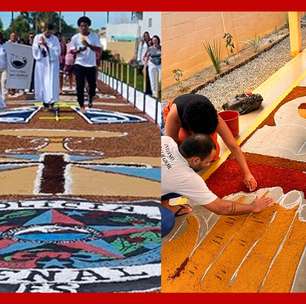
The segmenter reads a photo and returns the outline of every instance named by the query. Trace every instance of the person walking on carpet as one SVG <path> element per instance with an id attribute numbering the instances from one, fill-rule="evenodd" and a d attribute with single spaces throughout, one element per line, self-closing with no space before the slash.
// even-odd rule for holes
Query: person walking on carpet
<path id="1" fill-rule="evenodd" d="M 97 64 L 96 56 L 97 52 L 101 52 L 101 46 L 99 38 L 97 34 L 91 31 L 90 32 L 91 21 L 88 17 L 84 16 L 79 18 L 77 22 L 79 29 L 79 33 L 73 36 L 71 40 L 70 52 L 71 52 L 76 56 L 73 70 L 76 78 L 77 99 L 80 106 L 81 111 L 85 113 L 84 97 L 85 81 L 86 79 L 89 87 L 88 92 L 88 108 L 92 107 L 93 103 L 93 99 L 96 94 L 96 62 Z"/>
<path id="2" fill-rule="evenodd" d="M 5 88 L 7 63 L 7 59 L 6 52 L 4 46 L 4 41 L 2 32 L 0 32 L 0 109 L 4 108 L 6 107 L 5 98 Z"/>
<path id="3" fill-rule="evenodd" d="M 44 32 L 35 36 L 32 48 L 33 52 L 33 56 L 36 61 L 34 82 L 35 90 L 35 99 L 43 102 L 43 103 L 45 109 L 52 108 L 55 102 L 59 100 L 59 67 L 60 45 L 58 38 L 53 34 L 54 27 L 53 24 L 49 24 L 44 27 Z"/>

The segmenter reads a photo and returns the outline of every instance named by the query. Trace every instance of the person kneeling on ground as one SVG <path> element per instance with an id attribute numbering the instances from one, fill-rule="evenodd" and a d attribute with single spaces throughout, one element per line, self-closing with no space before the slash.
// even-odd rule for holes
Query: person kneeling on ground
<path id="1" fill-rule="evenodd" d="M 226 200 L 219 198 L 211 191 L 210 191 L 202 177 L 196 173 L 209 166 L 214 159 L 216 151 L 216 147 L 210 136 L 202 134 L 194 134 L 184 140 L 180 147 L 170 136 L 162 136 L 161 141 L 161 161 L 162 165 L 161 169 L 162 173 L 161 181 L 162 195 L 162 205 L 170 209 L 174 209 L 169 204 L 169 199 L 181 196 L 187 197 L 192 205 L 202 205 L 209 210 L 220 215 L 239 215 L 253 212 L 257 213 L 270 206 L 274 203 L 271 198 L 265 197 L 255 199 L 251 204 L 244 204 L 234 201 Z M 179 216 L 184 214 L 175 214 Z M 182 210 L 179 208 L 178 213 Z"/>
<path id="2" fill-rule="evenodd" d="M 246 186 L 250 191 L 254 191 L 257 187 L 257 183 L 249 168 L 243 153 L 237 143 L 230 130 L 223 119 L 218 114 L 212 102 L 205 96 L 197 94 L 185 94 L 175 98 L 174 102 L 169 102 L 163 111 L 165 126 L 165 134 L 171 137 L 179 144 L 183 142 L 190 135 L 199 133 L 209 135 L 214 142 L 216 147 L 215 160 L 219 159 L 220 148 L 217 139 L 217 134 L 221 137 L 226 146 L 228 147 L 239 166 L 243 175 L 243 180 Z"/>

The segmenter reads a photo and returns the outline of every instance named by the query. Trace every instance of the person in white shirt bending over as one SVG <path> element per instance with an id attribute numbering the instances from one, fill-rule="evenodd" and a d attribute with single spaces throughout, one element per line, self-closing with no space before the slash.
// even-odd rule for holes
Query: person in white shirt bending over
<path id="1" fill-rule="evenodd" d="M 253 212 L 257 213 L 273 204 L 272 199 L 267 197 L 257 198 L 250 204 L 242 204 L 238 202 L 219 198 L 209 189 L 201 176 L 195 173 L 209 166 L 214 159 L 215 148 L 215 144 L 208 135 L 200 134 L 194 134 L 184 140 L 182 144 L 178 147 L 177 143 L 170 137 L 166 136 L 161 136 L 161 173 L 162 171 L 161 180 L 162 204 L 170 209 L 169 203 L 169 199 L 181 196 L 188 198 L 191 205 L 200 205 L 217 214 L 224 215 L 239 215 Z M 178 208 L 176 215 L 183 215 L 182 208 Z"/>
<path id="2" fill-rule="evenodd" d="M 84 101 L 84 95 L 85 81 L 86 79 L 88 84 L 89 90 L 88 103 L 88 107 L 92 107 L 93 99 L 96 94 L 96 53 L 101 52 L 101 46 L 99 38 L 97 34 L 89 30 L 89 28 L 91 25 L 91 21 L 88 17 L 84 16 L 79 18 L 77 23 L 79 27 L 79 33 L 73 36 L 71 40 L 70 52 L 76 55 L 75 62 L 73 70 L 75 74 L 76 78 L 77 99 L 80 106 L 82 112 L 86 111 L 85 110 Z"/>
<path id="3" fill-rule="evenodd" d="M 59 67 L 60 45 L 58 38 L 53 34 L 54 27 L 53 24 L 49 24 L 44 27 L 44 32 L 35 36 L 32 47 L 33 56 L 36 61 L 34 82 L 35 86 L 35 99 L 43 102 L 45 109 L 52 108 L 54 103 L 59 100 Z"/>

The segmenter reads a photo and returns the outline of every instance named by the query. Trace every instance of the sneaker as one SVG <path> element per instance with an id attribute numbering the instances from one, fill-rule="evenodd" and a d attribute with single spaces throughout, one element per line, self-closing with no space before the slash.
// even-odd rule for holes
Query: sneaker
<path id="1" fill-rule="evenodd" d="M 83 113 L 87 112 L 86 111 L 85 107 L 83 105 L 81 108 L 80 106 L 80 111 Z"/>
<path id="2" fill-rule="evenodd" d="M 91 108 L 92 108 L 93 104 L 93 101 L 91 99 L 88 103 L 88 107 Z"/>

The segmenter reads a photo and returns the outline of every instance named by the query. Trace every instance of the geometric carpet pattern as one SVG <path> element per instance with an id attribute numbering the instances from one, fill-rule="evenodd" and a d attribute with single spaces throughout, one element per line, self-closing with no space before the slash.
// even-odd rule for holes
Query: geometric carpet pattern
<path id="1" fill-rule="evenodd" d="M 94 102 L 96 109 L 90 109 L 84 114 L 75 109 L 76 101 L 66 102 L 65 97 L 76 97 L 65 94 L 52 111 L 43 111 L 40 103 L 33 103 L 27 100 L 8 100 L 6 109 L 0 112 L 0 292 L 122 292 L 159 291 L 161 284 L 161 218 L 159 206 L 160 184 L 159 128 L 116 93 L 103 83 L 98 82 L 98 86 L 102 86 L 103 91 Z"/>

